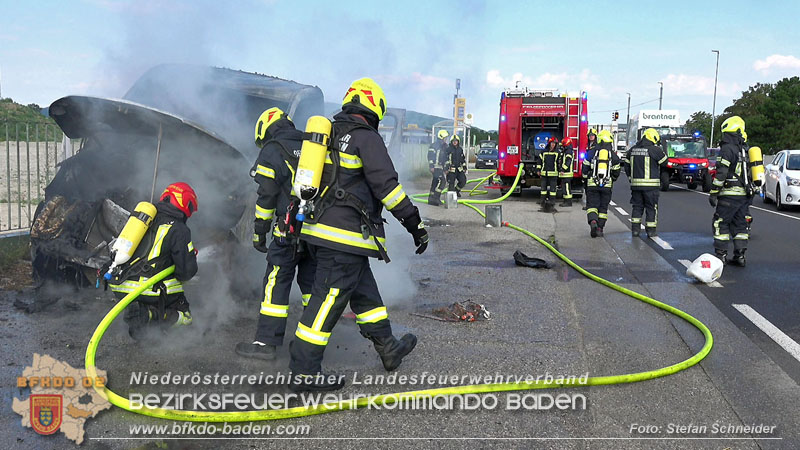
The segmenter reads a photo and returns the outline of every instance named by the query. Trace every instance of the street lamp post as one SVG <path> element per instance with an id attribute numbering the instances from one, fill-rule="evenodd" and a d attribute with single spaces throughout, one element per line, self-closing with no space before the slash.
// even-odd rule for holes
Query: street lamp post
<path id="1" fill-rule="evenodd" d="M 630 107 L 631 95 L 630 93 L 626 93 L 628 97 L 627 108 L 626 124 L 630 122 Z"/>
<path id="2" fill-rule="evenodd" d="M 657 82 L 660 84 L 659 103 L 659 108 L 657 109 L 661 110 L 662 108 L 663 89 L 663 82 L 659 82 L 661 81 Z"/>
<path id="3" fill-rule="evenodd" d="M 715 121 L 715 108 L 716 98 L 717 84 L 718 74 L 719 50 L 712 50 L 712 53 L 716 53 L 716 62 L 715 73 L 714 90 L 712 108 L 712 115 L 711 134 L 710 138 L 709 145 L 713 146 L 714 142 L 713 137 L 714 139 Z"/>

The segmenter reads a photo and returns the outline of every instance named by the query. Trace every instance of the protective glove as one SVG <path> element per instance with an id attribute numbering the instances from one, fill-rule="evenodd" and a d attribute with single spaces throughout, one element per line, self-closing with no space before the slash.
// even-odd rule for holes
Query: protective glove
<path id="1" fill-rule="evenodd" d="M 416 254 L 423 254 L 427 248 L 429 240 L 429 237 L 417 210 L 416 214 L 404 220 L 403 225 L 412 236 L 414 240 L 414 244 L 416 248 Z"/>
<path id="2" fill-rule="evenodd" d="M 262 253 L 267 253 L 268 249 L 267 244 L 267 239 L 266 234 L 262 234 L 254 233 L 253 238 L 253 247 L 257 250 Z"/>
<path id="3" fill-rule="evenodd" d="M 718 201 L 718 194 L 714 193 L 709 196 L 709 204 L 713 207 L 717 207 Z"/>

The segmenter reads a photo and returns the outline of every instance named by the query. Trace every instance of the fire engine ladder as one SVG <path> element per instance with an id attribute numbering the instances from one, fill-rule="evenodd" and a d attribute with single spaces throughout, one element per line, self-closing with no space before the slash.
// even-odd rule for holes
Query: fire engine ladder
<path id="1" fill-rule="evenodd" d="M 572 139 L 576 149 L 579 141 L 580 117 L 582 112 L 581 109 L 581 101 L 580 97 L 575 98 L 565 97 L 566 107 L 566 118 L 565 137 Z"/>

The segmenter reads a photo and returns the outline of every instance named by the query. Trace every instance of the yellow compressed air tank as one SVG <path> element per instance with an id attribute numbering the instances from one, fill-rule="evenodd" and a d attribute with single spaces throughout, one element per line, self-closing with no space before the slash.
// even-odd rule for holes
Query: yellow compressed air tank
<path id="1" fill-rule="evenodd" d="M 113 270 L 117 267 L 129 261 L 145 234 L 157 212 L 156 207 L 152 204 L 148 202 L 139 202 L 112 246 L 113 261 L 108 271 L 105 276 L 107 280 L 111 278 Z"/>
<path id="2" fill-rule="evenodd" d="M 295 195 L 301 199 L 297 220 L 304 221 L 305 215 L 306 203 L 318 195 L 331 136 L 332 124 L 328 119 L 322 116 L 313 116 L 308 119 L 305 130 L 308 138 L 303 141 L 293 188 Z"/>
<path id="3" fill-rule="evenodd" d="M 758 147 L 754 146 L 749 148 L 748 153 L 750 164 L 751 180 L 755 186 L 761 186 L 765 178 L 765 170 L 763 164 L 762 150 Z"/>
<path id="4" fill-rule="evenodd" d="M 597 155 L 597 160 L 595 172 L 595 177 L 599 180 L 605 180 L 609 175 L 609 165 L 610 157 L 608 149 L 599 149 Z"/>

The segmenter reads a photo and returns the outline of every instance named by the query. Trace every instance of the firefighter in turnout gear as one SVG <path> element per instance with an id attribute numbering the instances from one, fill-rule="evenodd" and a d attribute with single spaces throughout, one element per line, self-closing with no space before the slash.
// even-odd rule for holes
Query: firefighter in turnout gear
<path id="1" fill-rule="evenodd" d="M 304 306 L 310 297 L 315 267 L 314 263 L 296 237 L 297 224 L 291 212 L 294 206 L 291 192 L 304 132 L 296 129 L 290 118 L 279 108 L 273 107 L 261 114 L 255 125 L 255 143 L 261 150 L 251 174 L 258 185 L 255 212 L 253 244 L 256 250 L 267 254 L 267 268 L 260 291 L 262 295 L 256 333 L 252 341 L 238 343 L 235 348 L 236 353 L 245 357 L 271 360 L 275 358 L 277 347 L 283 344 L 289 308 L 289 296 L 296 272 L 297 283 L 300 288 Z M 272 231 L 272 240 L 267 247 L 267 236 Z"/>
<path id="2" fill-rule="evenodd" d="M 450 144 L 447 149 L 447 171 L 448 191 L 452 191 L 456 192 L 458 197 L 461 197 L 461 189 L 465 186 L 466 182 L 467 163 L 463 149 L 460 144 L 460 139 L 457 135 L 453 135 L 450 141 Z"/>
<path id="3" fill-rule="evenodd" d="M 566 136 L 561 143 L 558 163 L 559 169 L 559 178 L 560 188 L 563 193 L 563 200 L 560 206 L 569 207 L 572 205 L 572 199 L 571 184 L 573 177 L 574 149 L 573 148 L 571 139 Z"/>
<path id="4" fill-rule="evenodd" d="M 146 325 L 157 325 L 163 328 L 191 324 L 192 318 L 188 302 L 184 294 L 183 282 L 188 281 L 197 273 L 198 268 L 195 249 L 191 239 L 191 232 L 185 222 L 198 208 L 197 196 L 192 188 L 186 183 L 178 182 L 169 185 L 162 194 L 159 202 L 155 205 L 157 212 L 150 226 L 129 261 L 119 267 L 108 283 L 117 298 L 121 299 L 139 287 L 150 277 L 173 265 L 175 269 L 173 274 L 146 290 L 125 309 L 124 321 L 128 324 L 130 336 L 138 340 Z"/>
<path id="5" fill-rule="evenodd" d="M 539 155 L 539 159 L 541 183 L 541 205 L 546 208 L 551 207 L 555 201 L 559 176 L 559 162 L 560 153 L 558 147 L 558 141 L 555 137 L 551 137 L 548 141 L 546 146 Z"/>
<path id="6" fill-rule="evenodd" d="M 446 183 L 444 172 L 444 166 L 446 165 L 448 157 L 448 145 L 446 141 L 449 133 L 445 130 L 440 130 L 437 135 L 437 141 L 431 145 L 428 151 L 428 157 L 429 169 L 432 175 L 432 179 L 428 201 L 428 205 L 441 206 L 441 195 Z"/>
<path id="7" fill-rule="evenodd" d="M 660 137 L 657 131 L 651 127 L 644 131 L 642 138 L 631 148 L 627 151 L 624 160 L 625 171 L 630 181 L 631 189 L 631 202 L 632 208 L 631 229 L 633 237 L 640 235 L 643 212 L 645 215 L 645 227 L 648 237 L 658 236 L 656 231 L 658 214 L 658 205 L 660 182 L 660 174 L 661 168 L 666 166 L 668 159 L 660 145 Z"/>
<path id="8" fill-rule="evenodd" d="M 292 379 L 289 386 L 293 391 L 334 390 L 344 386 L 344 382 L 321 376 L 323 354 L 334 327 L 348 303 L 354 314 L 362 335 L 371 340 L 387 372 L 396 369 L 416 345 L 417 338 L 410 333 L 398 339 L 393 336 L 387 309 L 384 305 L 369 263 L 369 256 L 388 261 L 385 246 L 384 222 L 380 214 L 385 207 L 412 235 L 417 254 L 424 253 L 428 244 L 428 237 L 418 211 L 404 191 L 387 150 L 377 130 L 386 110 L 386 100 L 380 86 L 371 79 L 363 78 L 353 82 L 344 97 L 342 111 L 334 116 L 330 155 L 333 164 L 325 164 L 337 176 L 328 188 L 329 193 L 317 199 L 312 213 L 306 218 L 301 230 L 301 239 L 306 242 L 317 264 L 311 298 L 298 324 L 295 337 L 290 347 Z"/>
<path id="9" fill-rule="evenodd" d="M 748 162 L 746 145 L 744 140 L 745 122 L 738 116 L 733 116 L 724 121 L 721 128 L 722 135 L 716 174 L 713 181 L 709 199 L 710 204 L 716 209 L 713 219 L 713 228 L 715 255 L 724 262 L 744 267 L 746 251 L 749 237 L 746 217 L 756 184 L 760 184 L 760 180 L 752 180 Z M 728 243 L 733 239 L 734 254 L 731 260 L 727 261 Z"/>
<path id="10" fill-rule="evenodd" d="M 587 133 L 587 152 L 593 149 L 597 144 L 597 130 L 594 128 L 590 128 Z M 584 192 L 586 192 L 588 178 L 585 175 L 582 177 Z M 583 199 L 584 207 L 581 209 L 586 210 L 589 208 L 586 205 L 587 198 L 585 194 L 584 194 Z M 583 158 L 585 159 L 586 153 Z"/>
<path id="11" fill-rule="evenodd" d="M 608 206 L 611 200 L 613 183 L 619 176 L 621 169 L 621 161 L 612 148 L 613 139 L 611 133 L 607 130 L 601 130 L 597 136 L 598 144 L 587 151 L 583 164 L 582 172 L 586 182 L 586 193 L 587 219 L 590 226 L 590 234 L 592 238 L 603 236 L 603 229 L 608 217 Z"/>

